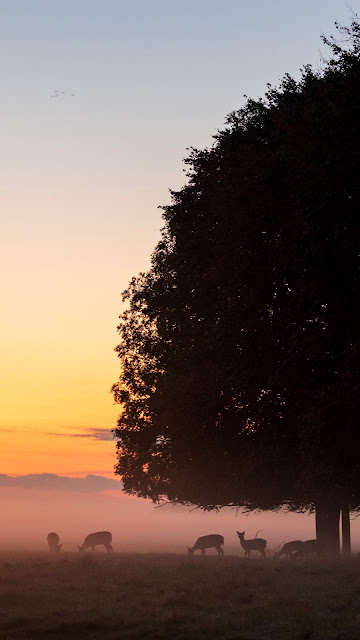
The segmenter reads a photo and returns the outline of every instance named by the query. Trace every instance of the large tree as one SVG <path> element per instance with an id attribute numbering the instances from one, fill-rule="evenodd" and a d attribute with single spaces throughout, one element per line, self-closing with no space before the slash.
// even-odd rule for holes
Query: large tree
<path id="1" fill-rule="evenodd" d="M 283 505 L 291 509 L 317 508 L 317 534 L 333 552 L 337 552 L 339 511 L 360 506 L 359 420 L 359 323 L 360 27 L 356 18 L 349 28 L 339 27 L 348 40 L 342 47 L 334 38 L 327 41 L 333 54 L 320 73 L 305 66 L 299 82 L 287 75 L 277 89 L 269 87 L 264 99 L 248 100 L 244 107 L 228 116 L 225 128 L 215 136 L 213 147 L 200 151 L 193 148 L 186 161 L 188 182 L 179 192 L 172 192 L 172 203 L 164 207 L 162 239 L 153 252 L 151 269 L 133 279 L 123 296 L 129 307 L 121 316 L 119 354 L 122 366 L 120 381 L 113 388 L 115 399 L 123 406 L 116 431 L 119 440 L 117 473 L 122 476 L 125 491 L 140 496 L 195 504 L 207 509 L 230 505 L 273 510 Z"/>

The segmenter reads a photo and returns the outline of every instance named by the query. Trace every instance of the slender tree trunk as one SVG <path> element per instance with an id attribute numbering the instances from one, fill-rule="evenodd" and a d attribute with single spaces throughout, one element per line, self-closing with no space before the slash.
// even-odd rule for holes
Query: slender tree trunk
<path id="1" fill-rule="evenodd" d="M 340 553 L 340 535 L 339 530 L 340 508 L 332 503 L 323 501 L 316 504 L 316 534 L 318 541 L 324 544 L 325 552 L 328 557 L 338 556 Z"/>
<path id="2" fill-rule="evenodd" d="M 351 549 L 350 526 L 350 522 L 349 505 L 343 505 L 341 513 L 342 513 L 341 524 L 342 522 L 342 556 L 351 556 Z"/>

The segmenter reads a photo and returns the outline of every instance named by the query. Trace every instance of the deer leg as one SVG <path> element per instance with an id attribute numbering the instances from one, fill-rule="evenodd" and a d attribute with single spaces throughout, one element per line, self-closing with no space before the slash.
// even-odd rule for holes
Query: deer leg
<path id="1" fill-rule="evenodd" d="M 205 550 L 205 548 L 203 548 L 202 551 L 202 555 L 205 556 L 206 555 Z"/>
<path id="2" fill-rule="evenodd" d="M 92 548 L 92 552 L 96 551 L 95 550 L 95 545 L 93 545 Z"/>

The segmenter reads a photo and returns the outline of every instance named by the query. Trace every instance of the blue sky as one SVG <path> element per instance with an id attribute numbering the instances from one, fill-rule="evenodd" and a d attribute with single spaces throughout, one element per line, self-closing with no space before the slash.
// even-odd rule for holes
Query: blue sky
<path id="1" fill-rule="evenodd" d="M 54 188 L 88 186 L 90 179 L 105 190 L 121 185 L 153 190 L 155 186 L 166 198 L 166 188 L 181 183 L 181 160 L 189 145 L 201 147 L 209 143 L 211 134 L 221 126 L 227 113 L 243 103 L 243 93 L 255 97 L 264 94 L 266 82 L 277 83 L 286 71 L 296 75 L 300 67 L 307 62 L 318 64 L 325 48 L 320 41 L 321 32 L 331 33 L 335 19 L 346 20 L 348 15 L 347 3 L 337 0 L 306 0 L 300 3 L 292 0 L 259 0 L 252 2 L 241 0 L 147 0 L 128 2 L 120 0 L 3 0 L 0 4 L 0 37 L 2 53 L 2 136 L 6 144 L 3 158 L 9 179 L 20 173 L 25 183 L 39 183 L 46 168 Z M 54 89 L 67 92 L 64 97 L 56 100 L 49 98 Z"/>

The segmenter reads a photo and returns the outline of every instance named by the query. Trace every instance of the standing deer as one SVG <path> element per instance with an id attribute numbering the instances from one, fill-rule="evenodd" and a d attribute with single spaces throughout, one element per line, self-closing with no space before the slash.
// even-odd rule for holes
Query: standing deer
<path id="1" fill-rule="evenodd" d="M 261 538 L 245 540 L 244 536 L 246 532 L 238 532 L 237 530 L 237 534 L 240 540 L 240 544 L 245 551 L 245 557 L 250 557 L 251 551 L 259 551 L 261 555 L 260 557 L 265 559 L 265 552 L 267 541 Z"/>
<path id="2" fill-rule="evenodd" d="M 219 556 L 224 554 L 222 547 L 220 546 L 224 544 L 224 539 L 222 535 L 216 534 L 212 534 L 208 535 L 199 537 L 193 547 L 191 548 L 188 547 L 188 553 L 191 557 L 196 550 L 201 549 L 202 555 L 206 555 L 205 553 L 205 549 L 214 547 L 216 549 Z"/>
<path id="3" fill-rule="evenodd" d="M 285 555 L 287 559 L 291 558 L 292 559 L 294 557 L 295 553 L 299 551 L 303 545 L 303 541 L 296 540 L 284 544 L 282 548 L 279 552 L 274 553 L 273 559 L 276 560 L 282 556 L 283 555 Z"/>
<path id="4" fill-rule="evenodd" d="M 100 532 L 92 533 L 87 536 L 81 546 L 77 545 L 80 552 L 84 552 L 87 548 L 91 547 L 93 552 L 95 551 L 95 545 L 104 545 L 109 553 L 113 551 L 111 543 L 112 539 L 112 534 L 107 531 L 102 531 Z"/>
<path id="5" fill-rule="evenodd" d="M 59 535 L 53 532 L 50 532 L 47 536 L 47 540 L 49 548 L 50 553 L 58 553 L 63 545 L 59 543 Z"/>
<path id="6" fill-rule="evenodd" d="M 322 559 L 326 558 L 325 549 L 324 544 L 319 541 L 315 539 L 311 539 L 301 543 L 300 547 L 293 556 L 293 559 L 296 559 L 300 557 L 304 557 L 308 558 L 310 553 L 316 553 L 318 558 L 322 558 Z"/>

